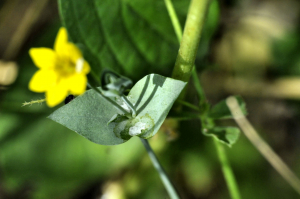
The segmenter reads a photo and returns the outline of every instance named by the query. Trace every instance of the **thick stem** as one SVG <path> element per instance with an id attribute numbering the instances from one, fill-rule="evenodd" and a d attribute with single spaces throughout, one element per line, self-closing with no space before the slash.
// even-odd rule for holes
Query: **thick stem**
<path id="1" fill-rule="evenodd" d="M 230 193 L 232 199 L 241 199 L 238 187 L 232 170 L 230 166 L 229 162 L 227 158 L 226 153 L 223 146 L 222 145 L 217 139 L 218 138 L 214 138 L 214 143 L 216 147 L 219 159 L 222 166 L 222 171 L 225 178 L 226 183 Z"/>
<path id="2" fill-rule="evenodd" d="M 183 35 L 180 46 L 173 72 L 172 78 L 188 82 L 193 68 L 201 36 L 201 34 L 205 19 L 207 10 L 210 0 L 192 0 L 189 9 Z"/>
<path id="3" fill-rule="evenodd" d="M 157 171 L 158 172 L 161 179 L 171 199 L 178 199 L 180 198 L 177 193 L 174 187 L 169 179 L 167 175 L 157 158 L 151 147 L 146 139 L 144 139 L 140 138 L 140 139 L 144 146 L 151 160 L 154 167 Z"/>

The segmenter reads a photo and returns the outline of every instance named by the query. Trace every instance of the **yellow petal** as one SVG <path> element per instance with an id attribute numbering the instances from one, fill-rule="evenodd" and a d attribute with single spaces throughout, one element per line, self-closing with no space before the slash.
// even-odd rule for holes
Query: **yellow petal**
<path id="1" fill-rule="evenodd" d="M 55 41 L 54 47 L 55 51 L 59 54 L 63 54 L 66 50 L 65 48 L 67 43 L 68 43 L 68 39 L 67 30 L 63 27 L 60 28 Z"/>
<path id="2" fill-rule="evenodd" d="M 86 75 L 87 74 L 90 72 L 90 64 L 89 66 L 88 62 L 84 61 L 84 63 L 82 73 Z"/>
<path id="3" fill-rule="evenodd" d="M 76 45 L 72 43 L 68 43 L 66 47 L 67 50 L 65 51 L 65 55 L 70 58 L 73 62 L 74 63 L 76 63 L 78 59 L 83 58 L 82 54 L 80 50 Z"/>
<path id="4" fill-rule="evenodd" d="M 87 83 L 87 77 L 83 74 L 77 73 L 68 78 L 67 83 L 71 94 L 78 95 L 79 95 L 85 92 Z"/>
<path id="5" fill-rule="evenodd" d="M 41 69 L 43 70 L 39 70 L 35 73 L 30 81 L 29 85 L 29 89 L 35 92 L 44 92 L 55 85 L 57 80 L 57 75 L 53 70 L 49 70 Z"/>
<path id="6" fill-rule="evenodd" d="M 58 84 L 51 88 L 46 92 L 46 102 L 49 107 L 53 107 L 64 101 L 64 100 L 68 94 L 68 90 L 67 85 L 64 81 L 60 81 Z"/>
<path id="7" fill-rule="evenodd" d="M 29 53 L 33 61 L 36 66 L 42 69 L 50 69 L 55 67 L 56 62 L 57 58 L 56 54 L 52 49 L 46 48 L 31 48 L 29 51 Z"/>

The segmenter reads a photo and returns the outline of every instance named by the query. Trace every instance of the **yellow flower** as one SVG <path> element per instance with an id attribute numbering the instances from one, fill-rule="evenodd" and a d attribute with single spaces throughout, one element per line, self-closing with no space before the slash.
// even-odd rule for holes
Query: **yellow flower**
<path id="1" fill-rule="evenodd" d="M 55 106 L 62 102 L 68 94 L 79 95 L 83 93 L 86 89 L 87 79 L 86 75 L 90 72 L 90 66 L 83 58 L 81 51 L 72 43 L 68 42 L 67 32 L 65 28 L 60 28 L 54 46 L 54 50 L 47 48 L 31 48 L 29 53 L 34 63 L 39 69 L 33 76 L 29 84 L 29 89 L 35 92 L 46 92 L 46 102 L 49 107 Z"/>

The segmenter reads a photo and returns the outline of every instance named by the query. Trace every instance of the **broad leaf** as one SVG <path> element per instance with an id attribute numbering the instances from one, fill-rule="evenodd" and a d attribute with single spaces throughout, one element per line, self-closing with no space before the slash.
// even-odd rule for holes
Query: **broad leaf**
<path id="1" fill-rule="evenodd" d="M 219 139 L 217 140 L 231 147 L 237 140 L 239 136 L 240 132 L 240 129 L 235 127 L 215 127 L 211 129 L 205 129 L 203 132 L 204 135 L 209 136 L 214 136 Z"/>
<path id="2" fill-rule="evenodd" d="M 92 90 L 87 91 L 83 95 L 76 98 L 66 105 L 57 110 L 48 117 L 83 136 L 93 142 L 104 145 L 113 145 L 120 144 L 127 141 L 133 136 L 138 136 L 142 138 L 149 138 L 156 134 L 161 125 L 165 119 L 174 102 L 184 87 L 186 83 L 181 81 L 168 78 L 155 74 L 151 74 L 138 81 L 131 90 L 128 96 L 128 100 L 132 103 L 137 111 L 137 116 L 134 118 L 129 117 L 128 115 L 121 111 L 122 107 L 126 110 L 130 110 L 120 98 L 114 98 L 117 100 L 110 102 L 96 91 Z"/>
<path id="3" fill-rule="evenodd" d="M 174 31 L 163 0 L 158 0 L 81 0 L 59 0 L 60 13 L 65 27 L 67 28 L 70 39 L 75 43 L 85 46 L 85 57 L 88 62 L 92 62 L 91 66 L 95 73 L 99 75 L 100 70 L 106 67 L 128 76 L 136 78 L 148 73 L 155 71 L 159 73 L 165 73 L 168 65 L 172 66 L 176 57 L 178 49 L 178 45 Z M 189 1 L 181 0 L 174 0 L 174 4 L 178 11 L 180 20 L 184 21 L 188 7 Z"/>
<path id="4" fill-rule="evenodd" d="M 222 119 L 233 118 L 233 117 L 226 103 L 226 100 L 223 100 L 217 104 L 215 106 L 214 105 L 210 111 L 208 116 L 213 119 Z M 243 99 L 242 97 L 238 96 L 234 96 L 237 100 L 240 107 L 244 115 L 247 115 L 246 104 Z"/>

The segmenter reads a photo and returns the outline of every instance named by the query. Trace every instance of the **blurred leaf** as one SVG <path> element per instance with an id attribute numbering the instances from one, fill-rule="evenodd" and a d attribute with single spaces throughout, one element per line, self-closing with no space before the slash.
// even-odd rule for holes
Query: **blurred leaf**
<path id="1" fill-rule="evenodd" d="M 163 73 L 167 65 L 172 64 L 176 58 L 178 47 L 174 31 L 163 1 L 157 0 L 84 0 L 80 1 L 74 0 L 59 0 L 59 6 L 63 22 L 68 31 L 69 37 L 74 43 L 78 43 L 86 47 L 84 52 L 93 54 L 86 59 L 94 57 L 98 60 L 99 65 L 90 65 L 97 75 L 100 70 L 107 67 L 118 72 L 125 73 L 124 75 L 136 78 L 151 72 Z M 174 4 L 182 7 L 178 7 L 182 18 L 186 16 L 181 10 L 187 10 L 188 3 L 177 4 L 185 0 L 175 0 Z"/>
<path id="2" fill-rule="evenodd" d="M 290 75 L 292 76 L 296 76 L 300 75 L 300 60 L 299 56 L 300 52 L 300 43 L 299 30 L 295 31 L 293 31 L 289 32 L 281 38 L 273 41 L 272 46 L 273 60 L 271 71 L 273 75 L 282 76 Z"/>
<path id="3" fill-rule="evenodd" d="M 212 169 L 213 171 L 212 165 L 210 160 L 204 156 L 199 156 L 199 154 L 190 152 L 190 153 L 185 154 L 180 160 L 180 162 L 184 176 L 186 182 L 187 182 L 188 186 L 191 190 L 197 197 L 197 198 L 201 198 L 201 194 L 204 195 L 208 193 L 212 189 L 213 185 L 213 178 L 214 180 Z"/>
<path id="4" fill-rule="evenodd" d="M 7 189 L 13 191 L 17 191 L 25 185 L 30 187 L 34 187 L 34 195 L 38 194 L 35 198 L 58 198 L 63 195 L 69 196 L 68 198 L 73 198 L 79 191 L 83 189 L 96 179 L 104 179 L 105 176 L 116 175 L 130 165 L 138 163 L 144 151 L 140 150 L 141 144 L 139 139 L 132 139 L 130 144 L 125 144 L 112 147 L 97 145 L 82 138 L 64 127 L 45 118 L 34 121 L 35 125 L 22 125 L 20 136 L 5 145 L 1 145 L 0 161 L 2 182 L 5 182 Z M 44 191 L 48 192 L 43 197 L 39 197 Z M 0 117 L 0 121 L 5 119 L 4 117 Z M 0 131 L 5 130 L 1 128 Z"/>
<path id="5" fill-rule="evenodd" d="M 232 116 L 230 111 L 226 103 L 226 100 L 224 100 L 213 106 L 208 115 L 208 117 L 212 118 L 213 119 L 224 119 L 230 118 L 234 117 Z M 240 107 L 244 115 L 247 115 L 246 104 L 243 99 L 242 97 L 238 96 L 234 96 L 237 100 Z"/>
<path id="6" fill-rule="evenodd" d="M 219 8 L 219 4 L 217 0 L 213 0 L 210 5 L 210 6 L 208 10 L 207 17 L 204 24 L 203 30 L 203 34 L 202 34 L 197 55 L 197 57 L 202 58 L 209 52 L 209 49 L 211 44 L 210 42 L 212 37 L 217 29 L 217 28 L 219 24 L 219 14 L 220 10 Z M 203 62 L 201 58 L 201 62 L 198 64 L 195 65 L 203 66 Z"/>
<path id="7" fill-rule="evenodd" d="M 236 142 L 238 138 L 240 133 L 240 129 L 235 127 L 215 127 L 211 129 L 204 129 L 203 134 L 207 136 L 214 136 L 222 143 L 226 144 L 230 147 Z"/>
<path id="8" fill-rule="evenodd" d="M 184 87 L 186 83 L 181 81 L 168 78 L 155 74 L 151 74 L 140 80 L 131 90 L 128 96 L 128 100 L 134 105 L 137 112 L 137 116 L 133 118 L 129 118 L 119 109 L 115 106 L 127 107 L 125 103 L 119 99 L 114 101 L 114 105 L 101 95 L 99 95 L 95 90 L 90 90 L 70 102 L 50 115 L 49 118 L 59 123 L 76 132 L 94 143 L 105 145 L 115 145 L 120 144 L 128 140 L 135 135 L 145 139 L 149 138 L 156 134 L 167 115 L 173 104 Z"/>

